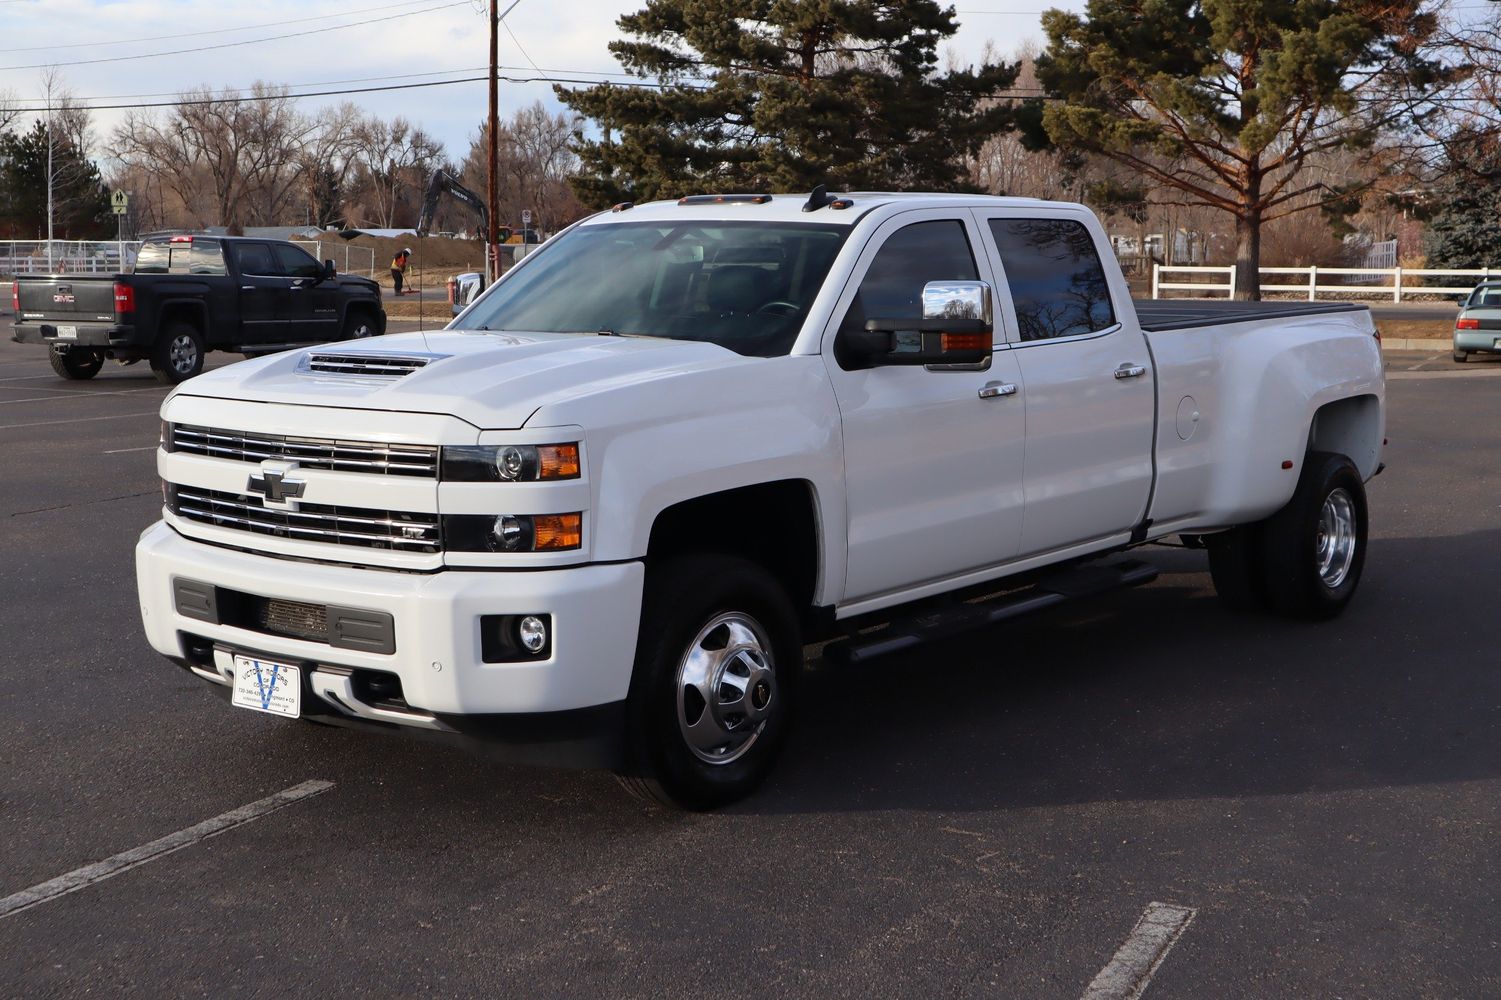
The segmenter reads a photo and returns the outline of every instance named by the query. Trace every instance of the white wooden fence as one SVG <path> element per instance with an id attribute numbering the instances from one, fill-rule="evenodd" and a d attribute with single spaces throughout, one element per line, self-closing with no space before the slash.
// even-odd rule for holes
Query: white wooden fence
<path id="1" fill-rule="evenodd" d="M 1501 268 L 1455 269 L 1340 267 L 1263 267 L 1258 270 L 1263 277 L 1261 292 L 1291 292 L 1305 294 L 1310 302 L 1321 295 L 1379 295 L 1397 302 L 1415 295 L 1466 295 L 1479 283 L 1494 276 L 1501 278 Z M 1235 267 L 1231 266 L 1158 265 L 1152 268 L 1152 299 L 1162 298 L 1164 292 L 1190 292 L 1207 293 L 1213 297 L 1234 298 L 1236 287 Z M 1297 275 L 1301 280 L 1294 282 L 1267 282 L 1268 276 Z M 1215 280 L 1164 280 L 1173 275 L 1204 276 Z M 1441 279 L 1444 283 L 1432 283 L 1430 279 Z"/>

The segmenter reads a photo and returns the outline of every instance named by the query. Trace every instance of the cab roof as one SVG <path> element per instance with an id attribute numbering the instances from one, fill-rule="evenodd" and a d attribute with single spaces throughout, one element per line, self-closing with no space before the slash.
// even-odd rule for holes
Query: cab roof
<path id="1" fill-rule="evenodd" d="M 1038 199 L 968 194 L 880 192 L 845 192 L 828 194 L 822 207 L 812 208 L 821 192 L 812 194 L 706 194 L 639 204 L 623 203 L 586 221 L 586 225 L 641 221 L 656 222 L 675 222 L 695 220 L 799 222 L 850 226 L 873 209 L 889 206 L 977 208 L 1036 208 L 1043 205 L 1056 206 L 1061 204 Z"/>

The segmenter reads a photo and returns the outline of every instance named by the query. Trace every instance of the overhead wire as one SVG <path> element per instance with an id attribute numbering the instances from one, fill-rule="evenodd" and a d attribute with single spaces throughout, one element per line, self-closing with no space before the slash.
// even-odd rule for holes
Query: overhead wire
<path id="1" fill-rule="evenodd" d="M 218 50 L 312 35 L 346 28 L 359 27 L 461 6 L 469 7 L 469 0 L 454 0 L 450 2 L 377 18 L 370 18 L 348 24 L 337 25 L 278 35 L 168 51 L 115 56 L 92 59 L 69 61 L 69 66 L 93 65 Z M 56 64 L 47 63 L 0 67 L 0 72 L 30 69 L 46 69 Z"/>
<path id="2" fill-rule="evenodd" d="M 402 0 L 400 2 L 302 18 L 286 19 L 270 22 L 189 32 L 88 42 L 60 43 L 32 46 L 6 46 L 5 52 L 20 52 L 122 45 L 149 41 L 153 42 L 269 28 L 280 28 L 289 25 L 318 21 L 427 3 L 431 0 Z"/>

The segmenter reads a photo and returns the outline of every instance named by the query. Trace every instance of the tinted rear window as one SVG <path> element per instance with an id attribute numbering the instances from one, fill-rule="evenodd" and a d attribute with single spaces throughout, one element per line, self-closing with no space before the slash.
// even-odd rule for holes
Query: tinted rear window
<path id="1" fill-rule="evenodd" d="M 1021 340 L 1030 341 L 1073 336 L 1104 330 L 1115 322 L 1106 277 L 1089 230 L 1077 221 L 1056 219 L 992 219 L 989 224 L 1000 254 L 1017 316 Z"/>

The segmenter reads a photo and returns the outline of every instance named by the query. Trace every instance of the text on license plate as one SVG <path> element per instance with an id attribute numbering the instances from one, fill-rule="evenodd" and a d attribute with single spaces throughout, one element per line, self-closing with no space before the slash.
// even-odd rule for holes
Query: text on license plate
<path id="1" fill-rule="evenodd" d="M 77 328 L 74 324 L 56 327 L 56 335 L 60 338 L 73 339 L 77 339 Z"/>
<path id="2" fill-rule="evenodd" d="M 300 701 L 301 689 L 299 668 L 292 665 L 235 654 L 233 658 L 235 680 L 232 703 L 236 706 L 296 719 L 300 714 Z"/>

